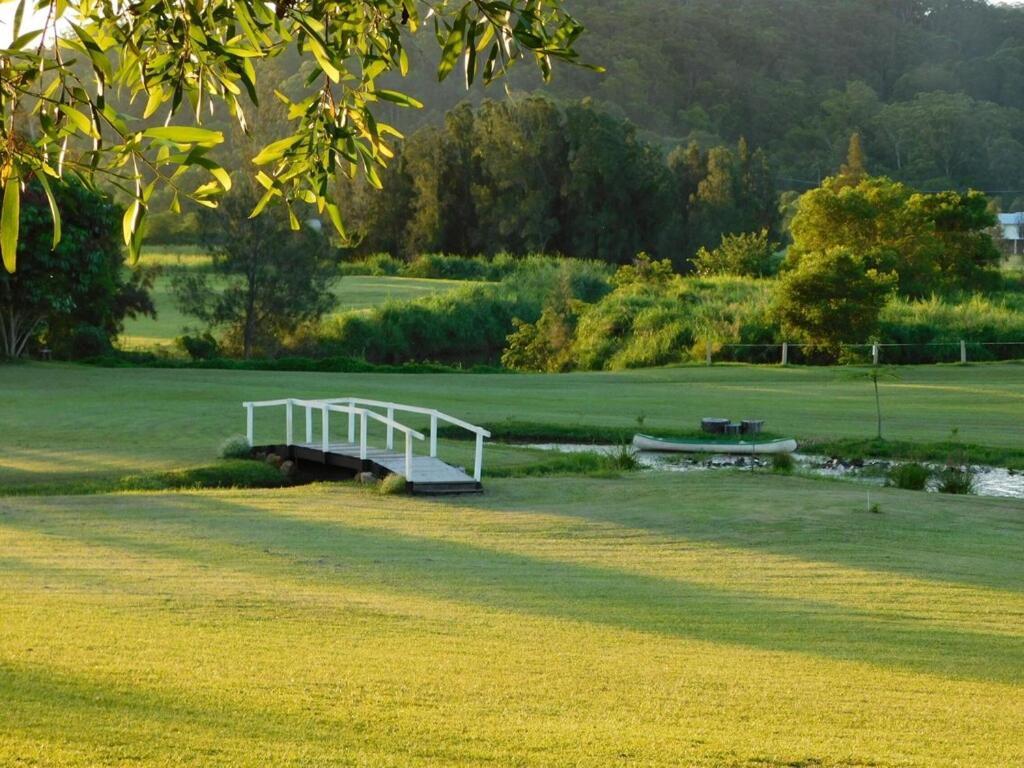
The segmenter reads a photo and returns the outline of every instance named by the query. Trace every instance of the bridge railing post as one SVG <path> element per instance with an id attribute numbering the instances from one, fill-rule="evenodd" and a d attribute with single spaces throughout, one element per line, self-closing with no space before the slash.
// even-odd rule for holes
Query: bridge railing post
<path id="1" fill-rule="evenodd" d="M 313 444 L 313 429 L 312 406 L 308 404 L 305 407 L 305 416 L 306 438 L 305 442 L 308 444 Z"/>
<path id="2" fill-rule="evenodd" d="M 483 450 L 483 444 L 484 438 L 482 434 L 478 432 L 476 435 L 475 460 L 474 465 L 474 480 L 480 483 L 482 476 Z"/>
<path id="3" fill-rule="evenodd" d="M 355 444 L 355 407 L 350 405 L 350 409 L 348 413 L 348 444 Z"/>
<path id="4" fill-rule="evenodd" d="M 436 411 L 430 415 L 430 438 L 429 453 L 430 457 L 437 457 L 437 436 L 438 416 Z"/>
<path id="5" fill-rule="evenodd" d="M 365 460 L 367 457 L 367 414 L 365 410 L 360 410 L 360 438 L 359 447 L 361 460 Z"/>
<path id="6" fill-rule="evenodd" d="M 321 410 L 321 427 L 322 433 L 321 438 L 322 452 L 326 455 L 329 451 L 330 446 L 329 437 L 329 422 L 330 410 L 329 406 L 324 405 Z"/>
<path id="7" fill-rule="evenodd" d="M 389 406 L 387 409 L 387 416 L 388 420 L 386 436 L 386 447 L 388 451 L 393 450 L 394 446 L 394 420 L 395 410 L 393 406 Z"/>
<path id="8" fill-rule="evenodd" d="M 293 418 L 294 402 L 292 399 L 288 399 L 286 405 L 286 446 L 292 446 L 294 441 Z"/>
<path id="9" fill-rule="evenodd" d="M 254 444 L 254 406 L 252 402 L 248 402 L 244 404 L 246 411 L 246 435 L 248 444 L 251 448 Z"/>
<path id="10" fill-rule="evenodd" d="M 407 482 L 412 483 L 413 481 L 413 458 L 412 437 L 407 431 L 405 434 L 405 474 Z"/>

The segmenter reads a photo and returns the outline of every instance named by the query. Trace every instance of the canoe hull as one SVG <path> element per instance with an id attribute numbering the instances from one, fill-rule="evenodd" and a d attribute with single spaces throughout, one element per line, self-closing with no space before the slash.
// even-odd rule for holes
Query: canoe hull
<path id="1" fill-rule="evenodd" d="M 633 437 L 633 446 L 636 450 L 659 452 L 703 453 L 747 455 L 765 455 L 795 452 L 799 446 L 794 439 L 768 440 L 762 443 L 742 441 L 724 442 L 673 440 L 657 438 L 652 436 L 638 434 Z"/>

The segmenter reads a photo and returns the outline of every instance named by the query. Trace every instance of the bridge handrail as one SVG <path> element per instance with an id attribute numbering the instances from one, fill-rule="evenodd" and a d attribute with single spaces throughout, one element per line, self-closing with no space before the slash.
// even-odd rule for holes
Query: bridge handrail
<path id="1" fill-rule="evenodd" d="M 348 403 L 364 405 L 381 408 L 390 408 L 397 411 L 420 414 L 435 417 L 439 420 L 453 425 L 487 438 L 491 438 L 491 433 L 484 428 L 435 409 L 413 406 L 390 402 L 361 398 L 348 397 L 328 400 L 325 402 L 336 403 Z"/>
<path id="2" fill-rule="evenodd" d="M 430 457 L 437 457 L 437 427 L 439 420 L 473 433 L 476 438 L 474 478 L 479 483 L 482 477 L 483 445 L 484 439 L 491 437 L 491 433 L 483 428 L 434 409 L 362 398 L 349 397 L 313 400 L 290 398 L 262 401 L 247 401 L 242 404 L 247 412 L 247 438 L 250 445 L 254 443 L 254 409 L 261 408 L 286 406 L 286 445 L 293 445 L 293 406 L 306 408 L 306 428 L 307 442 L 312 442 L 312 410 L 320 410 L 322 414 L 322 436 L 324 453 L 328 452 L 329 412 L 347 413 L 349 417 L 349 442 L 355 442 L 355 416 L 360 417 L 360 458 L 365 459 L 367 455 L 367 419 L 371 418 L 387 426 L 387 450 L 393 450 L 395 429 L 405 435 L 407 480 L 411 481 L 412 464 L 411 439 L 425 440 L 424 434 L 394 419 L 394 412 L 412 413 L 430 416 Z M 386 409 L 387 415 L 376 412 L 371 408 Z"/>
<path id="3" fill-rule="evenodd" d="M 425 440 L 426 438 L 424 434 L 395 420 L 371 410 L 357 407 L 350 407 L 315 401 L 309 401 L 295 400 L 296 405 L 318 409 L 326 408 L 332 412 L 351 413 L 358 415 L 365 415 L 385 425 L 395 429 L 418 440 Z"/>
<path id="4" fill-rule="evenodd" d="M 482 477 L 483 453 L 484 438 L 491 438 L 491 433 L 485 429 L 437 410 L 395 403 L 361 398 L 350 397 L 338 399 L 338 402 L 357 403 L 374 407 L 386 409 L 390 415 L 397 411 L 422 414 L 430 416 L 430 457 L 436 457 L 438 453 L 437 438 L 437 427 L 438 421 L 443 421 L 471 432 L 475 435 L 474 479 L 479 483 Z M 393 446 L 389 429 L 388 440 L 388 447 Z"/>

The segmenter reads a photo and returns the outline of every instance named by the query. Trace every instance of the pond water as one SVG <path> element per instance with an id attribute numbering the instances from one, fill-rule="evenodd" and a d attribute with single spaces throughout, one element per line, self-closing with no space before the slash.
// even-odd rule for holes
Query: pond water
<path id="1" fill-rule="evenodd" d="M 771 469 L 771 457 L 758 457 L 727 455 L 702 455 L 631 451 L 642 468 L 649 471 L 698 472 L 728 469 Z M 881 486 L 885 485 L 890 470 L 902 462 L 871 459 L 860 461 L 849 461 L 823 456 L 799 454 L 793 454 L 796 473 L 845 479 Z M 974 494 L 980 496 L 1024 499 L 1024 472 L 983 465 L 972 465 L 970 469 L 974 476 Z M 623 450 L 619 445 L 565 444 L 548 443 L 524 446 L 533 449 L 564 453 L 589 452 L 613 454 Z M 944 465 L 923 463 L 937 473 Z M 933 478 L 928 487 L 928 491 L 937 492 L 937 482 Z"/>

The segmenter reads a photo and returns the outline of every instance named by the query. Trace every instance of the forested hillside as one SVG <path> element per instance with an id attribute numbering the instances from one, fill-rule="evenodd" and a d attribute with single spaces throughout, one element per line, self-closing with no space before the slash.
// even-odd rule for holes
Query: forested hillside
<path id="1" fill-rule="evenodd" d="M 654 134 L 680 143 L 696 137 L 704 145 L 733 143 L 743 135 L 753 146 L 765 148 L 780 176 L 795 188 L 815 184 L 838 166 L 853 130 L 861 132 L 872 168 L 927 188 L 975 186 L 1010 197 L 1005 206 L 1024 193 L 1024 119 L 1024 9 L 970 0 L 608 0 L 589 0 L 575 4 L 589 31 L 581 46 L 587 57 L 608 67 L 605 76 L 561 70 L 553 88 L 558 95 L 577 98 L 588 94 Z"/>

